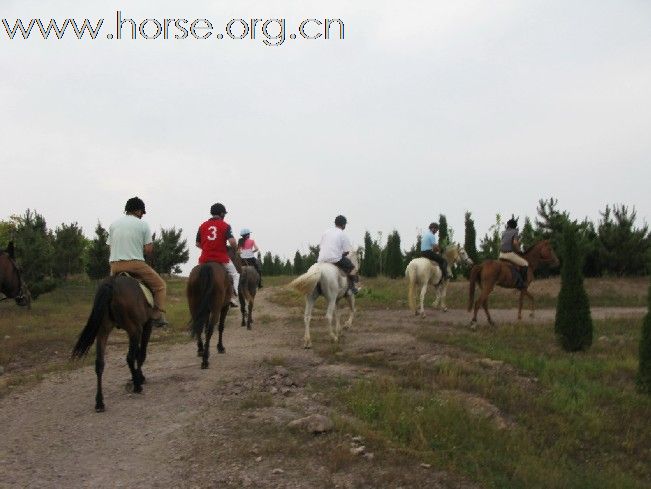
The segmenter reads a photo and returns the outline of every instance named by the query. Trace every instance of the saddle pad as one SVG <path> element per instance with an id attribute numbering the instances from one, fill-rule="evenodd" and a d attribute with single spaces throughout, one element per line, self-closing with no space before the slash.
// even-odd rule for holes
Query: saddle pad
<path id="1" fill-rule="evenodd" d="M 154 306 L 154 300 L 153 295 L 150 289 L 140 280 L 127 272 L 122 272 L 117 275 L 120 275 L 130 277 L 135 279 L 138 283 L 145 297 L 148 304 L 153 308 Z"/>

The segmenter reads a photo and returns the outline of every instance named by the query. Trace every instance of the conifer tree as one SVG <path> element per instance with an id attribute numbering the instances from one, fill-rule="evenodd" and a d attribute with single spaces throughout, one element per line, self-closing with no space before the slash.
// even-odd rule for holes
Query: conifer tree
<path id="1" fill-rule="evenodd" d="M 439 219 L 439 229 L 438 234 L 439 240 L 439 244 L 441 251 L 445 250 L 450 242 L 450 238 L 446 216 L 444 214 L 440 214 Z"/>
<path id="2" fill-rule="evenodd" d="M 476 232 L 475 228 L 474 221 L 471 217 L 471 214 L 468 210 L 465 214 L 465 218 L 464 220 L 465 226 L 464 247 L 468 255 L 473 261 L 473 262 L 477 263 L 478 259 L 478 254 L 476 244 Z"/>
<path id="3" fill-rule="evenodd" d="M 584 287 L 582 269 L 583 258 L 579 245 L 578 227 L 576 223 L 569 223 L 564 226 L 562 240 L 563 254 L 564 258 L 561 271 L 561 287 L 558 297 L 555 324 L 555 332 L 562 347 L 567 351 L 578 351 L 588 349 L 592 343 L 593 335 L 593 328 L 588 297 Z"/>
<path id="4" fill-rule="evenodd" d="M 360 266 L 360 275 L 367 277 L 376 277 L 378 274 L 380 266 L 379 262 L 380 258 L 380 253 L 378 253 L 378 246 L 372 239 L 370 233 L 366 230 L 364 238 L 364 250 L 362 262 Z"/>
<path id="5" fill-rule="evenodd" d="M 153 268 L 159 273 L 167 274 L 176 273 L 181 273 L 181 269 L 179 265 L 186 263 L 189 259 L 189 251 L 187 245 L 187 240 L 181 240 L 182 234 L 182 229 L 173 227 L 169 229 L 161 228 L 161 233 L 158 239 L 154 233 L 153 240 L 153 258 L 152 256 Z"/>
<path id="6" fill-rule="evenodd" d="M 110 250 L 108 243 L 108 232 L 102 227 L 101 223 L 98 222 L 95 232 L 96 237 L 91 241 L 86 252 L 86 260 L 85 269 L 88 276 L 95 281 L 106 277 L 110 274 L 110 266 L 109 262 Z"/>
<path id="7" fill-rule="evenodd" d="M 396 278 L 404 275 L 404 263 L 402 251 L 400 245 L 400 237 L 398 231 L 394 230 L 388 237 L 385 252 L 385 274 L 391 278 Z"/>
<path id="8" fill-rule="evenodd" d="M 84 267 L 83 260 L 84 251 L 87 245 L 87 239 L 83 236 L 83 232 L 76 222 L 69 225 L 63 224 L 55 229 L 54 240 L 54 254 L 53 269 L 55 277 L 66 278 L 71 274 L 79 273 L 83 271 Z"/>
<path id="9" fill-rule="evenodd" d="M 23 276 L 30 290 L 32 298 L 36 299 L 39 295 L 55 288 L 57 284 L 52 278 L 54 258 L 53 235 L 47 228 L 46 222 L 43 216 L 37 212 L 28 209 L 24 215 L 11 217 L 15 223 L 15 245 L 17 261 L 22 266 Z"/>
<path id="10" fill-rule="evenodd" d="M 297 250 L 294 257 L 293 268 L 293 272 L 295 275 L 299 275 L 305 272 L 304 267 L 304 262 L 303 257 L 299 251 Z"/>
<path id="11" fill-rule="evenodd" d="M 647 309 L 647 313 L 643 321 L 639 350 L 639 369 L 637 377 L 637 385 L 639 391 L 647 394 L 651 394 L 651 287 L 650 285 L 647 297 L 648 304 Z"/>

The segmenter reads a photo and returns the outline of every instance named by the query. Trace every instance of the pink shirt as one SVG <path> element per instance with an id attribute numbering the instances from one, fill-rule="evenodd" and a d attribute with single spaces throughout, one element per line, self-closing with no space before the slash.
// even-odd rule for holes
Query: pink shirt
<path id="1" fill-rule="evenodd" d="M 257 249 L 256 243 L 253 239 L 249 238 L 244 241 L 244 242 L 240 247 L 241 252 L 240 253 L 241 258 L 255 258 L 255 255 L 253 249 Z"/>

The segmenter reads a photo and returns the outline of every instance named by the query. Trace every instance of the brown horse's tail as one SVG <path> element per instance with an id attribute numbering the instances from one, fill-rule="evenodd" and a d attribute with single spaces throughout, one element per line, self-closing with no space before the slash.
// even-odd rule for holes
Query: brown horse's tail
<path id="1" fill-rule="evenodd" d="M 71 354 L 71 358 L 81 358 L 86 354 L 94 342 L 104 319 L 105 315 L 109 313 L 109 309 L 113 294 L 113 285 L 112 280 L 107 280 L 100 285 L 96 293 L 92 310 L 88 319 L 86 325 L 80 334 Z"/>
<path id="2" fill-rule="evenodd" d="M 469 280 L 469 295 L 468 312 L 472 309 L 474 303 L 474 299 L 476 283 L 480 282 L 480 277 L 482 266 L 480 265 L 474 265 L 470 271 Z"/>
<path id="3" fill-rule="evenodd" d="M 200 267 L 197 281 L 198 283 L 196 288 L 199 292 L 200 296 L 199 305 L 192 318 L 190 326 L 192 337 L 196 337 L 200 335 L 204 327 L 208 322 L 210 318 L 212 304 L 214 299 L 215 289 L 215 284 L 212 267 L 208 264 L 205 264 Z"/>

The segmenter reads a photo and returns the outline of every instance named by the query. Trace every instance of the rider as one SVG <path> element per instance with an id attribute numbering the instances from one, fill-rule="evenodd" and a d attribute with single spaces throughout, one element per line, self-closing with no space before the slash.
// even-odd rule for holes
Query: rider
<path id="1" fill-rule="evenodd" d="M 196 235 L 196 246 L 202 250 L 199 260 L 200 264 L 211 262 L 216 262 L 222 264 L 231 277 L 233 284 L 233 294 L 230 300 L 230 305 L 237 308 L 237 293 L 240 277 L 228 254 L 227 242 L 234 251 L 238 246 L 233 236 L 231 226 L 223 220 L 227 212 L 225 206 L 220 203 L 216 203 L 211 206 L 210 211 L 212 217 L 200 225 L 199 229 Z"/>
<path id="2" fill-rule="evenodd" d="M 125 215 L 111 224 L 109 228 L 110 264 L 110 275 L 116 275 L 125 271 L 141 280 L 153 293 L 155 305 L 151 323 L 158 328 L 168 324 L 164 316 L 166 295 L 166 282 L 145 261 L 144 254 L 151 258 L 153 250 L 152 234 L 148 225 L 141 217 L 146 213 L 144 201 L 137 197 L 132 197 L 125 203 Z"/>
<path id="3" fill-rule="evenodd" d="M 520 268 L 521 278 L 520 276 L 520 282 L 515 286 L 520 289 L 526 287 L 528 276 L 528 263 L 523 257 L 516 253 L 520 251 L 520 239 L 517 220 L 513 217 L 507 221 L 506 229 L 502 235 L 499 258 L 510 262 Z"/>
<path id="4" fill-rule="evenodd" d="M 323 235 L 320 242 L 319 254 L 317 262 L 322 263 L 332 263 L 345 272 L 348 278 L 350 291 L 355 295 L 358 291 L 356 284 L 359 279 L 354 265 L 347 256 L 351 252 L 352 248 L 350 241 L 343 231 L 347 225 L 347 220 L 343 215 L 339 215 L 334 219 L 335 227 L 327 230 Z"/>
<path id="5" fill-rule="evenodd" d="M 429 226 L 429 230 L 424 232 L 421 241 L 421 256 L 429 259 L 437 263 L 442 272 L 442 279 L 446 280 L 450 278 L 447 261 L 440 253 L 440 248 L 436 234 L 439 229 L 439 225 L 433 221 Z"/>
<path id="6" fill-rule="evenodd" d="M 240 253 L 240 256 L 245 263 L 253 266 L 258 273 L 259 277 L 258 288 L 262 288 L 262 277 L 260 264 L 254 253 L 259 253 L 259 249 L 255 241 L 250 238 L 251 231 L 247 228 L 243 228 L 240 233 L 241 238 L 238 241 L 238 249 Z"/>

